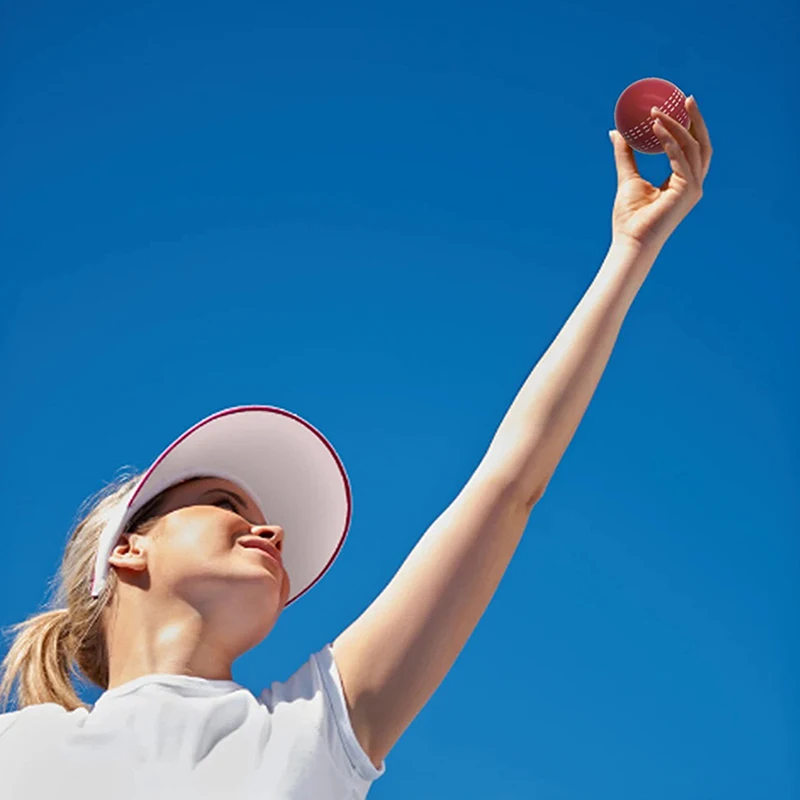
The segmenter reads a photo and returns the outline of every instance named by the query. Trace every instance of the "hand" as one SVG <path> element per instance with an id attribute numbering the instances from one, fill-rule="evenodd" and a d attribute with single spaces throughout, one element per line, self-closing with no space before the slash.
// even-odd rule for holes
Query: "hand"
<path id="1" fill-rule="evenodd" d="M 666 241 L 703 195 L 703 183 L 708 172 L 712 154 L 712 149 L 707 128 L 694 98 L 689 96 L 685 105 L 690 118 L 690 129 L 685 129 L 682 124 L 656 109 L 651 110 L 651 116 L 655 118 L 654 132 L 662 144 L 673 171 L 669 178 L 658 188 L 643 179 L 639 174 L 633 150 L 617 130 L 611 132 L 618 178 L 618 187 L 612 214 L 612 238 L 615 243 L 632 244 L 637 247 L 660 249 Z"/>

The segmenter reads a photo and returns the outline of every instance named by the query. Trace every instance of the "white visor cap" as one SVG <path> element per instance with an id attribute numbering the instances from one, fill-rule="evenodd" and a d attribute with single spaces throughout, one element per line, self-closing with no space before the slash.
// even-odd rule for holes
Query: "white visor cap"
<path id="1" fill-rule="evenodd" d="M 199 422 L 170 444 L 144 474 L 127 501 L 107 523 L 99 540 L 91 593 L 96 598 L 104 587 L 108 576 L 110 555 L 132 516 L 148 502 L 169 487 L 194 477 L 219 477 L 229 480 L 246 491 L 259 507 L 266 520 L 283 528 L 282 560 L 292 585 L 287 605 L 309 590 L 332 565 L 344 542 L 351 521 L 352 505 L 350 484 L 341 460 L 328 440 L 309 423 L 291 412 L 268 406 L 243 406 L 223 410 Z"/>

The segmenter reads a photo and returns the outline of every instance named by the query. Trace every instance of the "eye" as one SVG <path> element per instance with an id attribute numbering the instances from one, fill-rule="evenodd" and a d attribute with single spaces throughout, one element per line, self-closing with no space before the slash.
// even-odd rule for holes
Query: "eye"
<path id="1" fill-rule="evenodd" d="M 213 503 L 214 506 L 222 508 L 227 507 L 231 511 L 238 514 L 238 510 L 235 504 L 231 499 L 227 498 L 220 498 L 219 500 Z"/>

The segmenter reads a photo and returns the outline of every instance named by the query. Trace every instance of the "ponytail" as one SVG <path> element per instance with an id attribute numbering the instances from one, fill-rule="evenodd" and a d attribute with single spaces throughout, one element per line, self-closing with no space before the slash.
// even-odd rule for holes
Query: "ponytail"
<path id="1" fill-rule="evenodd" d="M 18 680 L 17 705 L 21 708 L 28 705 L 44 703 L 56 703 L 70 711 L 86 705 L 78 698 L 70 678 L 70 665 L 72 658 L 69 649 L 69 611 L 63 607 L 37 614 L 18 624 L 11 626 L 10 631 L 16 637 L 2 664 L 2 679 L 0 683 L 0 706 L 5 710 L 14 680 Z"/>
<path id="2" fill-rule="evenodd" d="M 101 614 L 118 586 L 116 572 L 111 570 L 105 587 L 98 598 L 91 597 L 92 570 L 100 536 L 110 514 L 117 505 L 126 502 L 140 476 L 133 476 L 114 483 L 91 500 L 89 509 L 70 535 L 62 561 L 58 583 L 52 607 L 10 627 L 7 631 L 14 636 L 10 649 L 0 665 L 0 711 L 5 710 L 15 684 L 14 700 L 18 709 L 40 703 L 57 703 L 69 711 L 89 707 L 78 697 L 73 679 L 83 676 L 103 690 L 108 687 L 108 655 Z"/>

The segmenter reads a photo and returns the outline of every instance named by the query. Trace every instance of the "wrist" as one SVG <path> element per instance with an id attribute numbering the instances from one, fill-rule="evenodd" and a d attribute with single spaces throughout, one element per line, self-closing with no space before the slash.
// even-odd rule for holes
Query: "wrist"
<path id="1" fill-rule="evenodd" d="M 658 256 L 663 245 L 659 243 L 651 243 L 647 244 L 622 236 L 612 238 L 605 261 L 611 261 L 631 271 L 648 273 Z"/>
<path id="2" fill-rule="evenodd" d="M 645 243 L 640 240 L 624 235 L 621 234 L 617 235 L 613 235 L 609 251 L 620 257 L 628 259 L 655 259 L 662 249 L 664 242 L 656 241 Z"/>
<path id="3" fill-rule="evenodd" d="M 626 294 L 630 294 L 631 301 L 646 279 L 660 251 L 660 247 L 649 245 L 623 238 L 613 239 L 600 271 L 605 281 L 609 281 Z"/>

